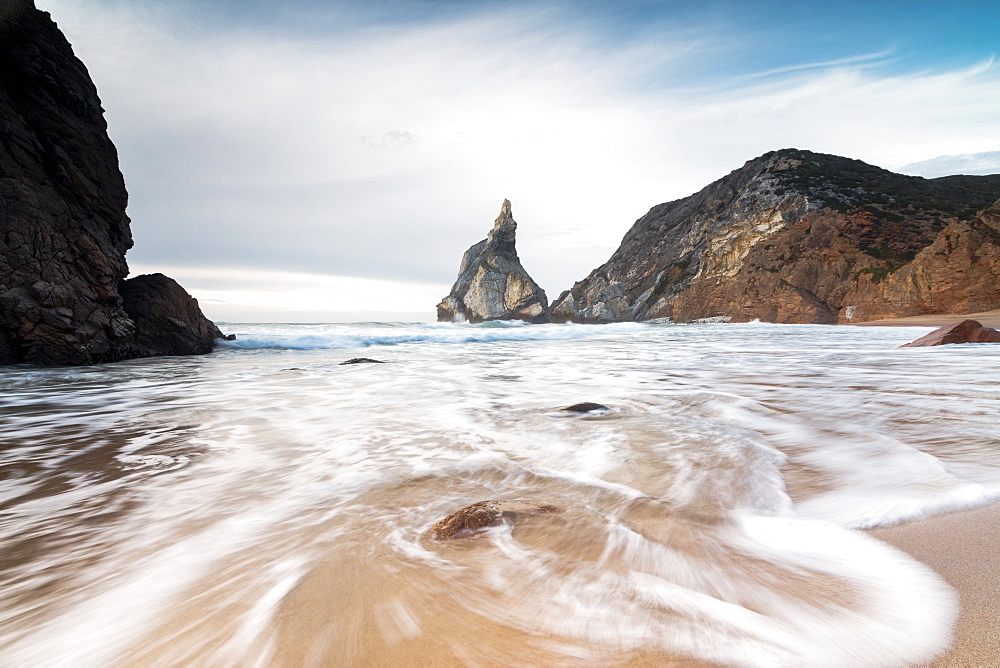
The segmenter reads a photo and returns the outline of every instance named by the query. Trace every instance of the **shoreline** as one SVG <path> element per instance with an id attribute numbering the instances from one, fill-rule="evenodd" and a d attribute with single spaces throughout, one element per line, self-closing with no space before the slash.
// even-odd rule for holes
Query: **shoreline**
<path id="1" fill-rule="evenodd" d="M 883 527 L 866 530 L 870 535 L 907 553 L 931 568 L 953 587 L 959 595 L 961 608 L 951 645 L 945 653 L 922 665 L 935 668 L 996 665 L 1000 660 L 1000 551 L 996 550 L 995 537 L 1000 535 L 1000 503 L 996 502 L 989 505 L 913 521 L 890 527 Z"/>
<path id="2" fill-rule="evenodd" d="M 863 326 L 930 327 L 938 328 L 968 319 L 979 321 L 985 327 L 1000 328 L 1000 309 L 966 314 L 931 314 L 871 321 L 844 323 L 849 326 Z"/>

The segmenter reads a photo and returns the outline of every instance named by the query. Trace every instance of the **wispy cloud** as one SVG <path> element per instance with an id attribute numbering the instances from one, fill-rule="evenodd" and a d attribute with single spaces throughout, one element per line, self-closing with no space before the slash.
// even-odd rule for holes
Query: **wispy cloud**
<path id="1" fill-rule="evenodd" d="M 745 76 L 749 78 L 761 78 L 802 71 L 838 68 L 849 66 L 883 64 L 895 52 L 891 48 L 875 53 L 863 54 L 816 62 L 798 63 L 752 73 Z"/>
<path id="2" fill-rule="evenodd" d="M 903 173 L 922 176 L 930 178 L 955 174 L 979 175 L 1000 173 L 1000 150 L 995 150 L 977 153 L 958 155 L 944 155 L 921 161 L 900 166 L 898 170 Z"/>

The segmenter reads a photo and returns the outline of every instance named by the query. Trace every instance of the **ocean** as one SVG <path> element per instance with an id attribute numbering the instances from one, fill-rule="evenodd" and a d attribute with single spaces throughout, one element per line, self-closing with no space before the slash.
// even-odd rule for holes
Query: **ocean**
<path id="1" fill-rule="evenodd" d="M 744 665 L 903 665 L 930 658 L 947 646 L 958 609 L 956 593 L 930 569 L 862 530 L 986 503 L 1000 496 L 1000 391 L 997 348 L 984 344 L 900 349 L 929 328 L 751 324 L 579 324 L 223 324 L 238 337 L 209 356 L 137 360 L 84 368 L 7 367 L 0 374 L 0 664 L 12 666 L 214 665 Z M 472 536 L 437 542 L 427 532 L 436 521 L 472 502 L 493 499 L 552 504 L 560 509 Z M 578 402 L 599 402 L 609 410 L 577 415 L 560 410 Z M 377 358 L 386 364 L 339 364 L 354 357 Z"/>

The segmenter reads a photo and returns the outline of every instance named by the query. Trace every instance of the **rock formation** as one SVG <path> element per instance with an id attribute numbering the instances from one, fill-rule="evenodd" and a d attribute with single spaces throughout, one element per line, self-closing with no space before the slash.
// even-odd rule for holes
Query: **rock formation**
<path id="1" fill-rule="evenodd" d="M 219 331 L 202 314 L 195 301 L 170 279 L 157 275 L 125 281 L 128 271 L 124 253 L 133 245 L 126 210 L 127 196 L 115 149 L 108 136 L 100 100 L 87 71 L 48 14 L 37 10 L 32 0 L 3 0 L 0 4 L 0 365 L 24 362 L 49 365 L 86 364 L 152 355 L 208 353 Z"/>
<path id="2" fill-rule="evenodd" d="M 504 200 L 500 214 L 486 239 L 469 248 L 463 256 L 458 277 L 449 294 L 437 305 L 438 321 L 467 321 L 475 323 L 491 320 L 521 320 L 531 322 L 545 322 L 548 318 L 548 302 L 544 291 L 534 282 L 521 265 L 515 246 L 516 223 L 512 217 L 510 201 Z"/>
<path id="3" fill-rule="evenodd" d="M 1000 176 L 954 176 L 931 179 L 900 175 L 855 160 L 788 148 L 761 156 L 691 196 L 656 206 L 634 224 L 610 259 L 552 303 L 553 321 L 602 322 L 670 318 L 680 323 L 709 318 L 796 323 L 838 323 L 935 313 L 986 310 L 1000 307 L 1000 209 Z"/>
<path id="4" fill-rule="evenodd" d="M 952 344 L 973 343 L 1000 343 L 1000 331 L 993 328 L 985 327 L 978 321 L 967 319 L 960 322 L 942 327 L 912 342 L 905 344 L 900 347 L 922 347 Z"/>
<path id="5" fill-rule="evenodd" d="M 556 506 L 519 501 L 481 501 L 465 507 L 453 513 L 436 523 L 431 530 L 432 537 L 438 540 L 444 540 L 478 532 L 488 528 L 514 522 L 523 517 L 560 511 Z"/>

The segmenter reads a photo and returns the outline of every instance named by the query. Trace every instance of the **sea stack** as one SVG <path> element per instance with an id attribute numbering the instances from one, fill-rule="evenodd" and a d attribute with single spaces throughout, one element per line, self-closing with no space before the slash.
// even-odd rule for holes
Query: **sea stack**
<path id="1" fill-rule="evenodd" d="M 548 303 L 546 295 L 522 267 L 515 248 L 516 223 L 512 217 L 510 201 L 505 199 L 500 213 L 486 239 L 469 248 L 463 256 L 458 277 L 449 294 L 437 305 L 438 321 L 465 321 L 476 323 L 491 320 L 519 320 L 536 323 L 548 321 Z"/>
<path id="2" fill-rule="evenodd" d="M 0 4 L 0 364 L 80 365 L 159 355 L 208 353 L 220 332 L 203 314 L 194 299 L 172 280 L 159 275 L 125 280 L 129 272 L 124 254 L 132 245 L 129 219 L 126 215 L 127 194 L 115 147 L 109 138 L 100 99 L 87 71 L 47 12 L 36 10 L 33 0 L 3 0 Z"/>
<path id="3" fill-rule="evenodd" d="M 740 322 L 756 319 L 782 323 L 845 323 L 937 313 L 965 313 L 1000 308 L 1000 175 L 925 178 L 898 174 L 853 159 L 796 149 L 785 149 L 762 155 L 691 196 L 655 206 L 634 224 L 609 260 L 554 301 L 551 314 L 554 321 L 603 322 L 670 318 L 679 323 L 711 318 Z"/>

